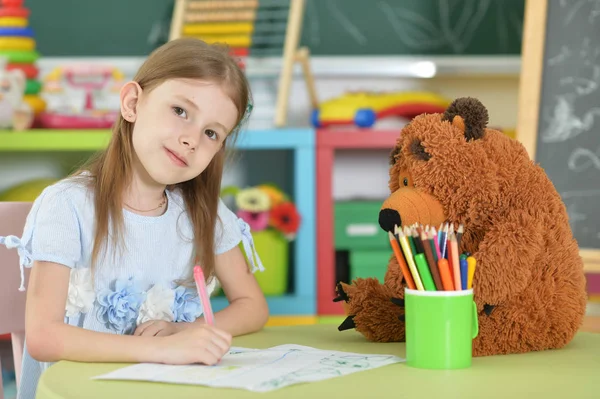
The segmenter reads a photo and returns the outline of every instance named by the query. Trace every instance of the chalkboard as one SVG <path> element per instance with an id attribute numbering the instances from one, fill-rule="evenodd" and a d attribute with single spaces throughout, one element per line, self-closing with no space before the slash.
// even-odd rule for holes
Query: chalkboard
<path id="1" fill-rule="evenodd" d="M 301 45 L 308 46 L 312 54 L 319 56 L 357 55 L 362 56 L 393 55 L 518 55 L 520 51 L 525 0 L 306 0 Z M 26 0 L 25 4 L 31 11 L 30 24 L 36 35 L 37 47 L 42 56 L 143 56 L 168 39 L 174 0 L 51 0 Z"/>
<path id="2" fill-rule="evenodd" d="M 305 16 L 301 44 L 308 46 L 314 55 L 470 55 L 520 55 L 524 10 L 524 0 L 306 0 Z"/>
<path id="3" fill-rule="evenodd" d="M 569 215 L 571 227 L 580 247 L 585 250 L 600 250 L 600 169 L 600 40 L 600 5 L 599 1 L 575 0 L 547 0 L 542 7 L 531 11 L 531 20 L 526 19 L 526 25 L 531 22 L 531 35 L 526 34 L 523 58 L 522 93 L 518 138 L 522 138 L 530 153 L 545 170 L 563 199 Z M 530 73 L 533 69 L 539 70 L 539 79 L 534 79 Z M 526 100 L 531 92 L 531 101 Z M 600 251 L 597 256 L 600 262 Z"/>
<path id="4" fill-rule="evenodd" d="M 42 56 L 145 56 L 155 48 L 167 41 L 174 0 L 26 0 L 24 6 L 30 9 L 29 23 L 34 32 L 38 50 Z"/>

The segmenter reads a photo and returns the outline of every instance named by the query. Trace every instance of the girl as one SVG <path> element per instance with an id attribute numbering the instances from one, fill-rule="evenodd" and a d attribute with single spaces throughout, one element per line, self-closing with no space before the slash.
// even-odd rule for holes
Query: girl
<path id="1" fill-rule="evenodd" d="M 19 398 L 34 398 L 38 379 L 50 362 L 65 360 L 88 362 L 154 362 L 174 364 L 215 363 L 228 351 L 233 336 L 257 331 L 263 327 L 268 317 L 268 307 L 252 272 L 263 267 L 254 251 L 248 226 L 234 215 L 219 199 L 225 151 L 235 137 L 249 109 L 249 86 L 243 74 L 224 49 L 193 39 L 180 39 L 169 42 L 151 54 L 131 82 L 123 87 L 120 94 L 120 112 L 108 148 L 81 171 L 45 189 L 33 204 L 22 238 L 6 237 L 3 242 L 19 249 L 22 266 L 33 266 L 28 288 L 26 318 L 26 341 Z M 204 324 L 202 308 L 193 283 L 192 271 L 195 264 L 202 265 L 211 292 L 219 281 L 230 303 L 228 307 L 215 315 L 215 327 Z M 251 272 L 238 245 L 242 241 L 250 259 L 257 258 Z"/>

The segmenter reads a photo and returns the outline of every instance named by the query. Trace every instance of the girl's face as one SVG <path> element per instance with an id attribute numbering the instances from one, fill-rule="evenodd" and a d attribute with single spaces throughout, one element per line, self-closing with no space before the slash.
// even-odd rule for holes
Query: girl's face
<path id="1" fill-rule="evenodd" d="M 162 185 L 171 185 L 190 180 L 202 173 L 222 146 L 227 134 L 232 131 L 237 121 L 238 112 L 233 102 L 219 85 L 211 82 L 191 79 L 173 79 L 166 81 L 147 93 L 135 86 L 130 89 L 139 92 L 133 113 L 135 122 L 132 139 L 135 155 L 151 179 Z M 124 88 L 124 101 L 127 106 L 127 89 Z M 123 112 L 126 119 L 130 120 L 126 108 Z"/>

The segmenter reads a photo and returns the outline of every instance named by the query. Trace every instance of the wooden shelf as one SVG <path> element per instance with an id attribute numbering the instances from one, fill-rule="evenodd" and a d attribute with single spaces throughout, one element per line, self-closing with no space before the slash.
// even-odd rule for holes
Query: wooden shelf
<path id="1" fill-rule="evenodd" d="M 109 141 L 111 132 L 105 129 L 87 130 L 64 130 L 42 129 L 34 129 L 23 132 L 5 131 L 0 130 L 0 152 L 37 152 L 60 151 L 96 151 L 105 148 Z M 236 148 L 241 149 L 294 149 L 314 146 L 314 135 L 311 128 L 251 130 L 242 132 L 236 143 Z"/>

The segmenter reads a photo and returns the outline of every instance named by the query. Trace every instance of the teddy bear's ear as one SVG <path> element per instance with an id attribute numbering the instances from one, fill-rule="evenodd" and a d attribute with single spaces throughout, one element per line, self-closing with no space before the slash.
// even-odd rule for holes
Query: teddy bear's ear
<path id="1" fill-rule="evenodd" d="M 467 141 L 483 138 L 488 122 L 488 112 L 484 105 L 477 99 L 469 97 L 465 97 L 456 99 L 452 102 L 443 115 L 442 120 L 450 121 L 453 125 L 464 131 L 465 137 Z"/>

